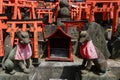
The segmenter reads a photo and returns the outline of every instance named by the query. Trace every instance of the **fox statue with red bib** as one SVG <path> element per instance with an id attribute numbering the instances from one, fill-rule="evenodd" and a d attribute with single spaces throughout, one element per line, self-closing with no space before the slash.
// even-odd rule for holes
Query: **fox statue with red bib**
<path id="1" fill-rule="evenodd" d="M 32 55 L 32 51 L 31 49 L 29 36 L 28 32 L 24 31 L 26 32 L 18 31 L 17 30 L 16 34 L 18 38 L 18 43 L 13 49 L 10 43 L 10 38 L 11 37 L 7 36 L 4 43 L 5 55 L 2 61 L 2 66 L 6 73 L 13 74 L 15 74 L 16 71 L 15 70 L 16 67 L 19 67 L 24 73 L 28 73 L 30 72 L 29 68 L 30 64 L 30 59 Z"/>
<path id="2" fill-rule="evenodd" d="M 83 59 L 82 67 L 86 68 L 80 72 L 85 73 L 87 73 L 89 70 L 90 72 L 90 70 L 92 66 L 92 62 L 93 62 L 97 71 L 99 75 L 106 73 L 107 69 L 107 62 L 102 52 L 96 47 L 94 45 L 91 39 L 90 38 L 90 37 L 87 31 L 81 31 L 80 34 L 80 38 L 79 43 L 81 44 L 80 49 L 80 54 Z"/>

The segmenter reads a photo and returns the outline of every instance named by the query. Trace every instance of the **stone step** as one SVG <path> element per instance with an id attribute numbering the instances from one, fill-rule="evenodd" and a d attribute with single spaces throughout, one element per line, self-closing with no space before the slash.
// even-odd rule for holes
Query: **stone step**
<path id="1" fill-rule="evenodd" d="M 7 74 L 3 72 L 1 72 L 0 75 L 0 80 L 38 80 L 36 76 L 37 76 L 37 75 L 36 71 L 35 73 L 25 74 L 21 72 L 17 72 L 13 75 Z"/>
<path id="2" fill-rule="evenodd" d="M 111 67 L 111 71 L 117 78 L 117 80 L 120 80 L 120 67 Z"/>
<path id="3" fill-rule="evenodd" d="M 3 72 L 1 68 L 0 72 L 0 80 L 120 80 L 120 63 L 115 61 L 108 60 L 108 66 L 112 69 L 109 71 L 107 71 L 105 75 L 100 76 L 94 73 L 93 72 L 95 71 L 91 71 L 87 74 L 81 74 L 81 70 L 80 67 L 82 60 L 81 58 L 79 61 L 71 62 L 64 62 L 50 61 L 46 62 L 48 61 L 41 61 L 41 64 L 38 66 L 34 68 L 35 67 L 31 67 L 31 73 L 29 74 L 25 74 L 21 72 L 17 72 L 13 75 L 8 74 L 4 73 L 4 70 Z M 94 67 L 93 68 L 94 70 Z"/>
<path id="4" fill-rule="evenodd" d="M 97 75 L 91 72 L 90 72 L 87 74 L 85 74 L 81 75 L 81 79 L 76 79 L 79 80 L 89 80 L 87 79 L 92 80 L 118 80 L 116 76 L 110 71 L 106 72 L 105 74 L 101 75 Z"/>
<path id="5" fill-rule="evenodd" d="M 39 74 L 37 75 L 41 77 L 41 79 L 39 78 L 41 80 L 49 80 L 53 79 L 58 80 L 75 80 L 75 73 L 79 70 L 78 67 L 79 69 L 79 64 L 78 64 L 71 62 L 41 62 L 41 63 L 37 69 L 36 68 L 36 72 Z"/>
<path id="6" fill-rule="evenodd" d="M 36 71 L 38 75 L 38 80 L 52 80 L 50 79 L 55 80 L 119 80 L 119 79 L 114 73 L 113 75 L 113 71 L 111 68 L 111 71 L 107 71 L 106 74 L 102 75 L 101 76 L 94 73 L 92 71 L 87 74 L 81 74 L 80 66 L 81 64 L 73 62 L 41 62 L 41 63 L 38 67 L 37 69 L 36 67 Z"/>

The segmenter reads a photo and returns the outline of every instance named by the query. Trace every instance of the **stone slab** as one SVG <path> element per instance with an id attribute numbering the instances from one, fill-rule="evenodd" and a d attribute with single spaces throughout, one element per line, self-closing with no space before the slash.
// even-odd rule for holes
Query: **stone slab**
<path id="1" fill-rule="evenodd" d="M 0 75 L 0 80 L 39 80 L 36 78 L 37 74 L 35 71 L 35 73 L 31 72 L 30 74 L 25 74 L 21 72 L 17 72 L 13 75 L 7 74 L 3 72 L 1 72 Z"/>
<path id="2" fill-rule="evenodd" d="M 41 62 L 41 63 L 38 68 L 36 72 L 37 72 L 39 77 L 41 77 L 41 79 L 39 80 L 45 80 L 56 79 L 60 80 L 58 79 L 62 79 L 65 80 L 63 79 L 71 80 L 75 80 L 75 73 L 79 70 L 78 67 L 79 69 L 79 64 L 71 62 Z"/>
<path id="3" fill-rule="evenodd" d="M 66 79 L 48 79 L 51 80 L 68 80 Z"/>
<path id="4" fill-rule="evenodd" d="M 71 80 L 118 80 L 120 79 L 119 74 L 120 72 L 118 68 L 120 68 L 119 65 L 110 65 L 113 64 L 113 61 L 108 60 L 108 64 L 111 69 L 110 71 L 106 71 L 108 72 L 104 75 L 100 76 L 92 72 L 92 71 L 90 72 L 86 75 L 81 74 L 80 70 L 81 61 L 83 60 L 79 60 L 80 62 L 75 62 L 77 61 L 73 62 L 52 62 L 54 61 L 44 62 L 45 61 L 41 62 L 41 63 L 38 67 L 37 69 L 36 67 L 36 71 L 38 74 L 38 78 L 39 76 L 38 80 L 50 80 L 52 79 L 55 80 L 53 79 L 57 80 L 55 79 L 59 80 L 63 79 L 64 80 L 64 79 Z M 118 64 L 117 61 L 116 63 Z"/>
<path id="5" fill-rule="evenodd" d="M 103 75 L 97 75 L 91 72 L 87 74 L 83 74 L 83 75 L 81 75 L 81 79 L 80 80 L 88 80 L 89 79 L 89 80 L 118 80 L 117 77 L 111 71 L 106 72 L 106 74 L 103 74 Z M 79 80 L 79 79 L 78 80 Z"/>
<path id="6" fill-rule="evenodd" d="M 80 69 L 81 71 L 80 67 L 82 60 L 83 59 L 75 59 L 74 62 L 64 62 L 48 61 L 41 61 L 41 64 L 37 67 L 31 69 L 31 73 L 29 74 L 25 74 L 21 72 L 18 72 L 14 75 L 5 74 L 3 71 L 0 71 L 0 80 L 52 80 L 50 79 L 55 80 L 67 80 L 65 79 L 70 80 L 120 80 L 120 62 L 118 61 L 110 60 L 106 61 L 108 62 L 108 66 L 112 69 L 111 70 L 107 72 L 104 76 L 99 76 L 93 73 L 92 71 L 90 72 L 86 75 L 81 74 Z"/>
<path id="7" fill-rule="evenodd" d="M 117 78 L 117 80 L 120 80 L 120 67 L 111 67 L 111 71 Z"/>

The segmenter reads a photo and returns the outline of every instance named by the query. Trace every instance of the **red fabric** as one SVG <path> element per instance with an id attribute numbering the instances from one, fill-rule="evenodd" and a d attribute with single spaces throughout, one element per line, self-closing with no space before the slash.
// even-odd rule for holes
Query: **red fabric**
<path id="1" fill-rule="evenodd" d="M 21 44 L 19 44 L 18 43 L 16 52 L 15 56 L 15 60 L 24 60 L 28 59 L 32 56 L 32 52 L 30 44 L 25 45 Z"/>
<path id="2" fill-rule="evenodd" d="M 81 47 L 80 45 L 80 53 L 83 58 L 88 59 L 94 59 L 98 58 L 98 56 L 94 46 L 92 42 L 93 41 L 89 41 L 85 42 Z"/>

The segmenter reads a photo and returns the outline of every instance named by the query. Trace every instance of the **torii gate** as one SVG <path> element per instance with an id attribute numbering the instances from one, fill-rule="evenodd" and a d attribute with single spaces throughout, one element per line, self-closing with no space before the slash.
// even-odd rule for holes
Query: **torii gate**
<path id="1" fill-rule="evenodd" d="M 18 29 L 22 31 L 30 30 L 28 31 L 33 32 L 33 38 L 30 40 L 32 40 L 33 54 L 32 58 L 37 59 L 39 58 L 38 45 L 38 32 L 44 32 L 44 25 L 41 19 L 37 19 L 35 13 L 35 8 L 37 5 L 37 0 L 0 0 L 0 14 L 1 14 L 3 15 L 0 18 L 0 34 L 1 32 L 0 41 L 0 46 L 2 49 L 0 56 L 4 56 L 3 41 L 2 30 L 5 29 L 6 29 L 7 32 L 10 33 L 11 44 L 13 45 L 15 44 L 14 40 L 16 40 L 15 35 L 15 33 Z M 5 15 L 5 9 L 6 5 L 8 7 L 12 7 L 13 9 L 12 14 L 13 12 L 11 19 L 8 20 L 5 24 L 5 26 L 3 26 L 4 24 L 3 25 L 2 20 L 7 19 L 9 19 L 5 17 L 7 16 L 3 16 L 4 13 Z M 22 15 L 20 9 L 21 8 L 25 8 L 23 7 L 28 7 L 29 9 L 30 17 L 29 15 L 30 19 L 26 19 L 24 20 L 22 19 Z M 17 24 L 23 25 L 22 26 L 21 30 L 18 26 L 17 28 Z M 32 26 L 28 28 L 27 25 L 29 24 L 33 25 Z M 9 23 L 11 26 L 12 27 L 8 27 Z"/>
<path id="2" fill-rule="evenodd" d="M 112 19 L 112 36 L 113 36 L 117 28 L 118 22 L 118 14 L 120 10 L 119 6 L 120 2 L 120 0 L 89 0 L 81 1 L 81 0 L 77 2 L 77 1 L 72 0 L 68 0 L 68 4 L 72 7 L 71 10 L 71 19 L 77 20 L 88 19 L 89 22 L 95 21 L 94 14 L 99 12 L 103 13 L 102 20 Z M 102 4 L 102 6 L 98 6 L 97 4 Z M 106 16 L 106 14 L 108 15 L 110 16 Z"/>

